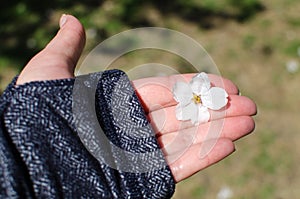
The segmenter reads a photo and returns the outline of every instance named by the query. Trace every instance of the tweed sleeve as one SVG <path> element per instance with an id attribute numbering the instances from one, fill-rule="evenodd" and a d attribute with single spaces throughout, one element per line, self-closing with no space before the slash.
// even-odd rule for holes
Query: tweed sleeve
<path id="1" fill-rule="evenodd" d="M 8 87 L 0 99 L 1 126 L 0 133 L 0 164 L 0 198 L 10 198 L 169 198 L 174 194 L 175 185 L 172 175 L 160 149 L 152 129 L 147 120 L 141 105 L 128 78 L 123 71 L 111 70 L 103 72 L 82 76 L 71 79 L 32 82 L 15 87 L 13 82 Z"/>

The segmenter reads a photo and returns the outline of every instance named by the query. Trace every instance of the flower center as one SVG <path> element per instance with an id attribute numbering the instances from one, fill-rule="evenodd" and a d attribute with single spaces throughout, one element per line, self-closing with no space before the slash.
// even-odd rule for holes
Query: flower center
<path id="1" fill-rule="evenodd" d="M 199 95 L 193 94 L 193 101 L 197 104 L 201 104 L 202 102 L 201 97 Z"/>

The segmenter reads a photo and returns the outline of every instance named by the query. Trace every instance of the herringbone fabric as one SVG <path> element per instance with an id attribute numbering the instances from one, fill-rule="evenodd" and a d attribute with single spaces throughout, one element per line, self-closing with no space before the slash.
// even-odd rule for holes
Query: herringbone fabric
<path id="1" fill-rule="evenodd" d="M 174 191 L 175 185 L 170 171 L 160 151 L 153 132 L 147 121 L 142 108 L 126 75 L 120 71 L 114 70 L 89 75 L 73 79 L 58 80 L 39 82 L 32 82 L 14 88 L 14 80 L 2 96 L 0 103 L 1 120 L 0 139 L 0 198 L 6 198 L 154 198 L 170 198 Z M 106 140 L 98 134 L 93 125 L 99 125 L 104 132 Z M 96 91 L 91 97 L 91 89 Z M 81 111 L 74 113 L 74 109 Z M 96 86 L 92 85 L 96 82 Z"/>

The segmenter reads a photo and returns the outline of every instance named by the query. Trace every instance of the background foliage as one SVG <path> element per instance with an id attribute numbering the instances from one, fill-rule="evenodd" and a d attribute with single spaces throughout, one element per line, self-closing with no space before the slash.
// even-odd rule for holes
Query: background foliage
<path id="1" fill-rule="evenodd" d="M 134 0 L 88 0 L 84 1 L 74 0 L 46 0 L 42 1 L 32 0 L 12 0 L 0 2 L 0 88 L 4 89 L 13 76 L 15 76 L 32 56 L 46 45 L 55 34 L 58 28 L 58 21 L 62 13 L 69 13 L 78 17 L 85 27 L 87 35 L 87 44 L 84 54 L 105 39 L 124 30 L 138 27 L 151 26 L 165 27 L 183 32 L 202 44 L 217 64 L 222 75 L 234 81 L 239 87 L 243 95 L 251 97 L 258 104 L 258 114 L 255 118 L 257 126 L 254 134 L 237 142 L 237 152 L 218 164 L 195 175 L 191 178 L 177 185 L 177 189 L 174 198 L 216 198 L 220 199 L 231 198 L 299 198 L 300 171 L 298 167 L 300 160 L 300 146 L 297 142 L 300 138 L 299 107 L 300 95 L 299 91 L 300 75 L 299 69 L 300 53 L 300 2 L 296 0 L 267 0 L 263 1 L 255 0 L 167 0 L 163 1 L 155 0 L 146 0 L 142 1 Z M 147 56 L 137 63 L 147 63 L 154 60 L 164 62 L 169 56 L 157 57 L 153 56 L 152 52 L 147 52 Z M 121 61 L 122 65 L 137 64 L 136 62 Z M 186 64 L 179 60 L 178 65 Z"/>
<path id="2" fill-rule="evenodd" d="M 35 0 L 11 0 L 0 2 L 0 19 L 1 23 L 0 30 L 0 68 L 7 67 L 20 70 L 29 59 L 46 45 L 53 36 L 57 30 L 57 21 L 61 13 L 71 13 L 80 19 L 83 24 L 90 32 L 94 37 L 92 42 L 98 42 L 123 30 L 144 26 L 157 26 L 156 21 L 152 19 L 146 14 L 148 9 L 155 9 L 164 18 L 176 15 L 184 20 L 192 21 L 207 29 L 212 28 L 213 24 L 210 23 L 210 18 L 215 17 L 220 18 L 224 17 L 242 21 L 247 19 L 263 8 L 261 4 L 255 0 L 242 0 L 244 1 L 233 0 L 221 1 L 217 4 L 211 0 L 200 1 L 194 0 L 190 1 L 180 0 L 169 0 L 165 1 L 153 0 L 125 0 L 121 1 L 115 0 L 89 0 L 85 1 L 73 0 L 46 0 L 42 2 Z M 226 9 L 223 9 L 225 5 Z"/>

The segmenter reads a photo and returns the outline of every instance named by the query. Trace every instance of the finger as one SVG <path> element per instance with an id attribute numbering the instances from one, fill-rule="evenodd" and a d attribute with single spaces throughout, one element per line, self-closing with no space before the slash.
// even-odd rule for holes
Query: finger
<path id="1" fill-rule="evenodd" d="M 172 91 L 173 87 L 176 82 L 181 81 L 189 82 L 195 74 L 185 74 L 181 75 L 175 75 L 167 77 L 161 77 L 147 78 L 133 81 L 133 84 L 142 103 L 146 112 L 155 110 L 158 108 L 164 107 L 176 104 L 176 102 L 173 98 L 173 94 Z M 210 80 L 213 86 L 224 88 L 229 94 L 238 94 L 238 88 L 229 80 L 213 74 L 209 74 Z"/>
<path id="2" fill-rule="evenodd" d="M 232 153 L 235 150 L 234 145 L 230 140 L 222 138 L 217 140 L 209 140 L 203 143 L 194 145 L 189 148 L 180 156 L 174 158 L 174 156 L 166 156 L 166 160 L 168 161 L 171 171 L 176 182 L 178 182 L 189 177 L 199 171 L 203 169 L 216 163 Z"/>
<path id="3" fill-rule="evenodd" d="M 251 116 L 241 116 L 239 117 L 233 117 L 222 120 L 215 121 L 215 124 L 207 123 L 198 126 L 185 129 L 174 132 L 163 134 L 158 137 L 158 141 L 165 155 L 170 155 L 182 150 L 188 146 L 192 144 L 198 144 L 203 142 L 206 140 L 211 139 L 226 138 L 235 141 L 247 135 L 253 131 L 255 127 L 255 124 Z"/>
<path id="4" fill-rule="evenodd" d="M 22 84 L 31 81 L 56 79 L 69 78 L 74 76 L 74 69 L 80 56 L 85 44 L 85 34 L 84 29 L 80 22 L 74 17 L 70 15 L 62 15 L 60 22 L 61 27 L 57 34 L 44 49 L 31 59 L 29 63 L 25 67 L 21 73 L 17 81 L 17 84 Z"/>
<path id="5" fill-rule="evenodd" d="M 162 134 L 170 132 L 178 131 L 178 129 L 187 128 L 194 126 L 190 121 L 185 122 L 177 120 L 176 115 L 176 106 L 167 107 L 153 111 L 148 114 L 148 117 L 153 127 L 158 134 Z M 231 95 L 229 102 L 225 110 L 216 111 L 210 110 L 211 117 L 210 121 L 216 120 L 222 118 L 228 117 L 243 116 L 248 116 L 256 114 L 256 106 L 254 102 L 247 97 L 235 95 Z"/>

